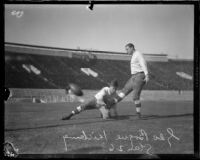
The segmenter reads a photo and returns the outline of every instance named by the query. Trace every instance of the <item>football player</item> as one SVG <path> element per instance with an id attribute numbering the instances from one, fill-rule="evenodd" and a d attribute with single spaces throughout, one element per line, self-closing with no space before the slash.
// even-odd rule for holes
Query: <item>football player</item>
<path id="1" fill-rule="evenodd" d="M 131 75 L 129 79 L 126 83 L 122 90 L 121 90 L 117 96 L 112 98 L 108 97 L 106 101 L 111 106 L 119 102 L 125 98 L 129 93 L 133 91 L 133 100 L 136 107 L 136 112 L 138 116 L 138 118 L 141 118 L 141 104 L 140 97 L 143 87 L 149 80 L 149 75 L 147 67 L 147 64 L 144 58 L 142 53 L 135 49 L 134 45 L 132 43 L 128 43 L 125 47 L 127 54 L 131 55 L 132 56 L 130 64 L 131 71 Z"/>
<path id="2" fill-rule="evenodd" d="M 76 109 L 72 111 L 69 115 L 63 117 L 62 120 L 68 120 L 72 117 L 86 110 L 95 109 L 99 109 L 100 113 L 101 111 L 101 117 L 104 119 L 112 118 L 111 117 L 110 109 L 112 108 L 114 113 L 113 112 L 114 116 L 118 116 L 117 110 L 117 106 L 112 104 L 112 106 L 108 106 L 110 105 L 106 102 L 105 101 L 109 98 L 117 96 L 117 93 L 116 93 L 118 86 L 118 81 L 116 80 L 112 80 L 109 85 L 109 87 L 104 87 L 92 98 L 88 101 L 76 107 Z M 71 93 L 70 88 L 68 92 Z"/>

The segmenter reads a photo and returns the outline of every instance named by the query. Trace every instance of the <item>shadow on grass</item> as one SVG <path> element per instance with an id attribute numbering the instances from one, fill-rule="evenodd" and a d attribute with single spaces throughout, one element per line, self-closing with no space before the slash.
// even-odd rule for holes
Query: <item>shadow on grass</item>
<path id="1" fill-rule="evenodd" d="M 137 116 L 138 115 L 120 115 L 117 117 L 113 117 L 109 119 L 105 120 L 101 119 L 100 117 L 90 118 L 84 120 L 82 119 L 81 123 L 79 118 L 75 119 L 74 117 L 74 119 L 62 121 L 63 120 L 57 121 L 56 122 L 58 123 L 47 125 L 39 126 L 35 126 L 16 128 L 5 128 L 4 132 L 5 131 L 18 131 L 22 130 L 37 129 L 51 128 L 64 126 L 75 125 L 89 124 L 101 122 L 103 123 L 115 121 L 120 120 L 130 120 L 128 119 L 134 120 L 145 120 L 154 119 L 171 118 L 175 118 L 182 117 L 193 116 L 192 112 L 187 114 L 183 114 L 169 115 L 142 115 L 141 119 L 138 119 Z"/>
<path id="2" fill-rule="evenodd" d="M 117 117 L 112 117 L 112 119 L 119 120 L 123 120 L 136 118 L 133 120 L 144 120 L 155 119 L 168 118 L 185 117 L 189 116 L 193 116 L 193 114 L 191 113 L 185 113 L 187 114 L 183 114 L 169 115 L 142 115 L 140 119 L 136 117 L 138 116 L 136 115 L 121 115 Z"/>
<path id="3" fill-rule="evenodd" d="M 182 117 L 193 116 L 193 114 L 191 113 L 186 113 L 188 114 L 183 114 L 169 115 L 142 115 L 141 120 L 158 119 L 165 118 L 175 118 Z"/>

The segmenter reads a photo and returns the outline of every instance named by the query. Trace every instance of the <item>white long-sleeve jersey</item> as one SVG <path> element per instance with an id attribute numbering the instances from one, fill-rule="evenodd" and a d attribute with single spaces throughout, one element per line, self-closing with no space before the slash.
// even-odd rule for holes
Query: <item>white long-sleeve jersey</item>
<path id="1" fill-rule="evenodd" d="M 148 71 L 146 62 L 143 56 L 143 54 L 136 50 L 133 54 L 131 60 L 130 64 L 131 68 L 131 74 L 135 74 L 139 72 L 142 72 L 142 70 L 145 74 L 146 76 L 148 73 Z"/>

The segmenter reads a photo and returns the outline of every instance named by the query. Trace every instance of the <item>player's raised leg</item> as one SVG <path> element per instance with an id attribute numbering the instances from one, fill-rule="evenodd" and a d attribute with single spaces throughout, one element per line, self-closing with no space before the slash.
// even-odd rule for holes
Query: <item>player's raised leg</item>
<path id="1" fill-rule="evenodd" d="M 111 97 L 108 96 L 107 98 L 105 95 L 104 100 L 108 106 L 112 106 L 124 99 L 131 91 L 132 93 L 133 87 L 133 83 L 132 76 L 126 83 L 122 90 L 117 94 L 115 96 Z"/>

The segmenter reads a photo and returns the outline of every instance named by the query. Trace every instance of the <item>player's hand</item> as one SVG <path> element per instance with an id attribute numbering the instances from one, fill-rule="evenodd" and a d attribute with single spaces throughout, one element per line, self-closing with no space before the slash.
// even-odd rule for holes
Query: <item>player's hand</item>
<path id="1" fill-rule="evenodd" d="M 108 105 L 108 109 L 109 108 L 115 104 L 116 104 L 116 99 L 112 97 L 106 95 L 106 96 L 103 97 L 103 100 L 106 105 L 107 107 Z"/>
<path id="2" fill-rule="evenodd" d="M 145 77 L 144 81 L 147 83 L 149 80 L 149 75 L 147 75 L 149 74 L 145 75 Z"/>

